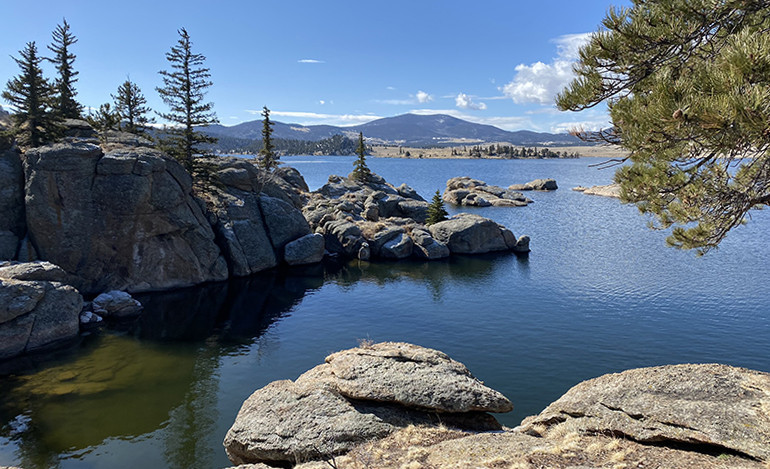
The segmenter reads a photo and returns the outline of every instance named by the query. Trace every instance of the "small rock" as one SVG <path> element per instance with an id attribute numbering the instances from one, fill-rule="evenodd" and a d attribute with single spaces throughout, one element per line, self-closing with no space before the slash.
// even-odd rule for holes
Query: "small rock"
<path id="1" fill-rule="evenodd" d="M 143 308 L 140 302 L 132 297 L 129 293 L 115 290 L 109 292 L 103 293 L 97 296 L 92 303 L 94 312 L 105 317 L 115 317 L 119 318 L 132 316 L 140 314 Z"/>

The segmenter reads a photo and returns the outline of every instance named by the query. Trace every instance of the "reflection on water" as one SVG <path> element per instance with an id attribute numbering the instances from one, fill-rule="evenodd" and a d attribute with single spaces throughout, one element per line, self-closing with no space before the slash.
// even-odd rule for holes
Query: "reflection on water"
<path id="1" fill-rule="evenodd" d="M 217 420 L 215 402 L 217 397 L 219 358 L 241 345 L 255 340 L 309 291 L 323 284 L 323 267 L 262 274 L 262 275 L 192 288 L 137 296 L 146 305 L 143 315 L 135 320 L 113 325 L 110 331 L 85 337 L 77 348 L 51 355 L 32 357 L 36 364 L 30 369 L 1 378 L 0 415 L 0 436 L 8 440 L 0 454 L 0 465 L 10 457 L 5 453 L 12 447 L 17 463 L 26 468 L 57 467 L 60 454 L 78 458 L 88 454 L 89 449 L 112 439 L 130 439 L 163 429 L 163 453 L 168 467 L 197 467 L 221 449 L 210 440 Z M 31 364 L 28 357 L 22 364 Z"/>

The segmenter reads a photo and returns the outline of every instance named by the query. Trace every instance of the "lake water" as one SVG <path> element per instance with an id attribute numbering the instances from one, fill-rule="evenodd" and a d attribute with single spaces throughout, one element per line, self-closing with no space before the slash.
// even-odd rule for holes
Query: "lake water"
<path id="1" fill-rule="evenodd" d="M 525 416 L 536 413 L 581 380 L 634 367 L 690 362 L 717 362 L 770 371 L 770 218 L 766 212 L 754 212 L 751 222 L 730 234 L 720 249 L 702 257 L 665 247 L 665 233 L 650 230 L 637 210 L 614 199 L 590 196 L 569 190 L 574 186 L 611 183 L 612 171 L 588 167 L 601 160 L 406 160 L 369 158 L 369 167 L 395 185 L 406 182 L 427 199 L 451 177 L 465 175 L 503 186 L 543 177 L 555 177 L 561 189 L 550 193 L 530 193 L 536 203 L 524 208 L 486 208 L 472 210 L 532 238 L 530 256 L 501 255 L 453 258 L 437 262 L 370 263 L 355 261 L 343 265 L 270 272 L 247 279 L 141 297 L 147 308 L 143 317 L 118 329 L 84 337 L 78 346 L 50 356 L 32 358 L 19 364 L 24 367 L 0 378 L 0 463 L 33 468 L 212 468 L 229 466 L 221 443 L 243 400 L 256 389 L 276 379 L 293 379 L 334 351 L 355 346 L 360 339 L 405 341 L 439 349 L 465 364 L 478 377 L 511 399 L 515 411 L 498 419 L 513 427 Z M 330 174 L 346 175 L 352 168 L 353 157 L 283 157 L 283 161 L 301 170 L 312 190 L 321 186 Z"/>

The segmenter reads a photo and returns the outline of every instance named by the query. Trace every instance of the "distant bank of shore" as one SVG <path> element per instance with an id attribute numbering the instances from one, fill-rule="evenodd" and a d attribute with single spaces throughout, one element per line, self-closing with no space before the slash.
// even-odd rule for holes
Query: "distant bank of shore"
<path id="1" fill-rule="evenodd" d="M 386 158 L 436 158 L 440 159 L 461 158 L 471 158 L 466 150 L 474 145 L 467 145 L 465 146 L 460 146 L 441 148 L 427 148 L 411 147 L 389 146 L 374 146 L 372 149 L 372 156 Z M 567 154 L 571 155 L 576 153 L 581 157 L 615 158 L 624 157 L 629 153 L 627 151 L 617 146 L 550 146 L 546 147 L 530 147 L 539 149 L 546 148 L 556 153 Z M 489 156 L 482 154 L 481 159 L 506 159 L 506 156 Z M 501 143 L 501 145 L 510 145 L 506 144 Z"/>

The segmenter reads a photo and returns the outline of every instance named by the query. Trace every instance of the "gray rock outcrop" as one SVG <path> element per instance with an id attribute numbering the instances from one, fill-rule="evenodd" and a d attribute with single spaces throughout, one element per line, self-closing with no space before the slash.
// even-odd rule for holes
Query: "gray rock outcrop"
<path id="1" fill-rule="evenodd" d="M 695 365 L 687 364 L 629 370 L 621 373 L 606 375 L 580 383 L 536 416 L 525 419 L 521 430 L 537 435 L 563 425 L 584 433 L 615 434 L 641 443 L 677 445 L 684 444 L 722 452 L 730 451 L 763 461 L 770 461 L 770 374 L 745 369 L 713 364 Z"/>
<path id="2" fill-rule="evenodd" d="M 303 189 L 307 187 L 299 172 L 291 168 L 282 168 L 271 174 L 260 169 L 251 161 L 239 158 L 220 158 L 210 160 L 220 187 L 214 194 L 207 194 L 204 201 L 217 241 L 223 252 L 231 276 L 245 276 L 277 266 L 283 259 L 289 264 L 317 262 L 317 241 L 313 245 L 314 251 L 301 253 L 295 248 L 302 247 L 306 250 L 310 245 L 301 243 L 288 249 L 290 258 L 285 260 L 288 245 L 312 233 L 310 227 L 298 208 L 302 206 L 305 197 Z"/>
<path id="3" fill-rule="evenodd" d="M 51 273 L 52 278 L 61 278 L 64 272 L 51 266 L 26 266 L 21 263 L 0 269 L 0 360 L 50 347 L 56 344 L 76 337 L 79 331 L 79 316 L 83 301 L 82 296 L 75 288 L 57 281 L 42 280 L 40 274 L 46 270 Z"/>
<path id="4" fill-rule="evenodd" d="M 443 201 L 455 205 L 483 207 L 490 206 L 525 206 L 533 201 L 519 192 L 493 185 L 489 185 L 485 182 L 467 177 L 456 177 L 448 180 L 446 186 L 443 196 Z"/>
<path id="5" fill-rule="evenodd" d="M 113 289 L 135 291 L 165 289 L 227 278 L 227 267 L 214 240 L 214 234 L 199 206 L 191 196 L 191 178 L 176 161 L 156 151 L 145 148 L 119 148 L 104 155 L 98 146 L 86 143 L 52 145 L 29 150 L 24 156 L 25 198 L 29 236 L 40 258 L 57 264 L 69 274 L 72 284 L 82 291 L 95 293 Z"/>
<path id="6" fill-rule="evenodd" d="M 616 183 L 606 185 L 600 185 L 588 187 L 578 186 L 572 189 L 576 191 L 581 192 L 587 195 L 592 195 L 615 198 L 620 198 L 620 185 Z"/>
<path id="7" fill-rule="evenodd" d="M 324 469 L 332 462 L 338 467 L 375 467 L 379 469 L 397 469 L 413 467 L 454 468 L 492 467 L 526 469 L 551 468 L 591 468 L 658 467 L 712 469 L 765 469 L 770 459 L 770 374 L 746 369 L 714 364 L 700 365 L 677 365 L 637 369 L 603 376 L 578 384 L 540 414 L 526 419 L 519 427 L 492 432 L 461 431 L 453 428 L 419 425 L 399 428 L 385 436 L 357 445 L 332 459 L 333 452 L 323 449 L 306 459 L 318 459 L 298 464 L 295 469 Z M 364 388 L 384 388 L 383 394 L 388 395 L 399 389 L 388 387 L 388 380 L 393 378 L 392 372 L 409 374 L 410 353 L 394 367 L 374 361 L 388 370 L 380 381 L 376 380 L 377 367 L 364 367 L 361 373 L 356 365 L 358 357 L 351 357 L 352 363 L 334 372 L 342 374 L 336 380 L 349 376 L 368 384 Z M 322 381 L 332 363 L 327 363 L 305 374 L 302 379 Z M 339 354 L 361 353 L 354 350 Z M 322 428 L 328 433 L 333 429 Z"/>
<path id="8" fill-rule="evenodd" d="M 26 233 L 24 202 L 24 176 L 19 152 L 13 148 L 0 151 L 0 260 L 12 260 L 16 258 L 20 242 L 24 237 Z"/>
<path id="9" fill-rule="evenodd" d="M 528 182 L 524 184 L 514 184 L 509 186 L 508 189 L 515 191 L 528 191 L 532 190 L 537 191 L 552 191 L 558 189 L 558 185 L 554 179 L 549 178 L 547 179 L 536 179 L 532 181 Z"/>
<path id="10" fill-rule="evenodd" d="M 372 180 L 364 184 L 348 178 L 330 176 L 328 183 L 310 195 L 309 202 L 303 210 L 311 228 L 325 237 L 327 251 L 346 257 L 396 259 L 412 257 L 424 260 L 442 259 L 453 253 L 471 254 L 512 249 L 518 244 L 510 231 L 485 218 L 479 217 L 467 217 L 439 231 L 441 238 L 437 237 L 433 227 L 426 226 L 428 204 L 411 188 L 404 184 L 398 187 L 390 185 L 377 175 L 373 175 Z M 467 178 L 456 178 L 466 185 L 484 184 Z M 528 252 L 528 247 L 522 244 L 517 252 Z M 507 191 L 498 187 L 500 196 L 506 196 Z M 449 245 L 450 238 L 454 241 Z"/>
<path id="11" fill-rule="evenodd" d="M 504 227 L 489 219 L 473 214 L 461 213 L 447 220 L 429 226 L 430 232 L 434 238 L 448 247 L 451 253 L 464 254 L 479 254 L 498 251 L 512 250 L 516 247 L 517 243 L 512 233 Z"/>
<path id="12" fill-rule="evenodd" d="M 497 392 L 483 386 L 463 366 L 437 351 L 403 343 L 383 343 L 340 352 L 327 357 L 326 363 L 307 372 L 294 381 L 276 381 L 255 392 L 244 403 L 225 439 L 224 444 L 229 459 L 235 464 L 268 462 L 279 463 L 318 459 L 347 452 L 358 444 L 383 437 L 410 425 L 446 425 L 477 430 L 500 429 L 499 425 L 485 410 L 508 411 L 511 407 L 510 402 Z"/>

